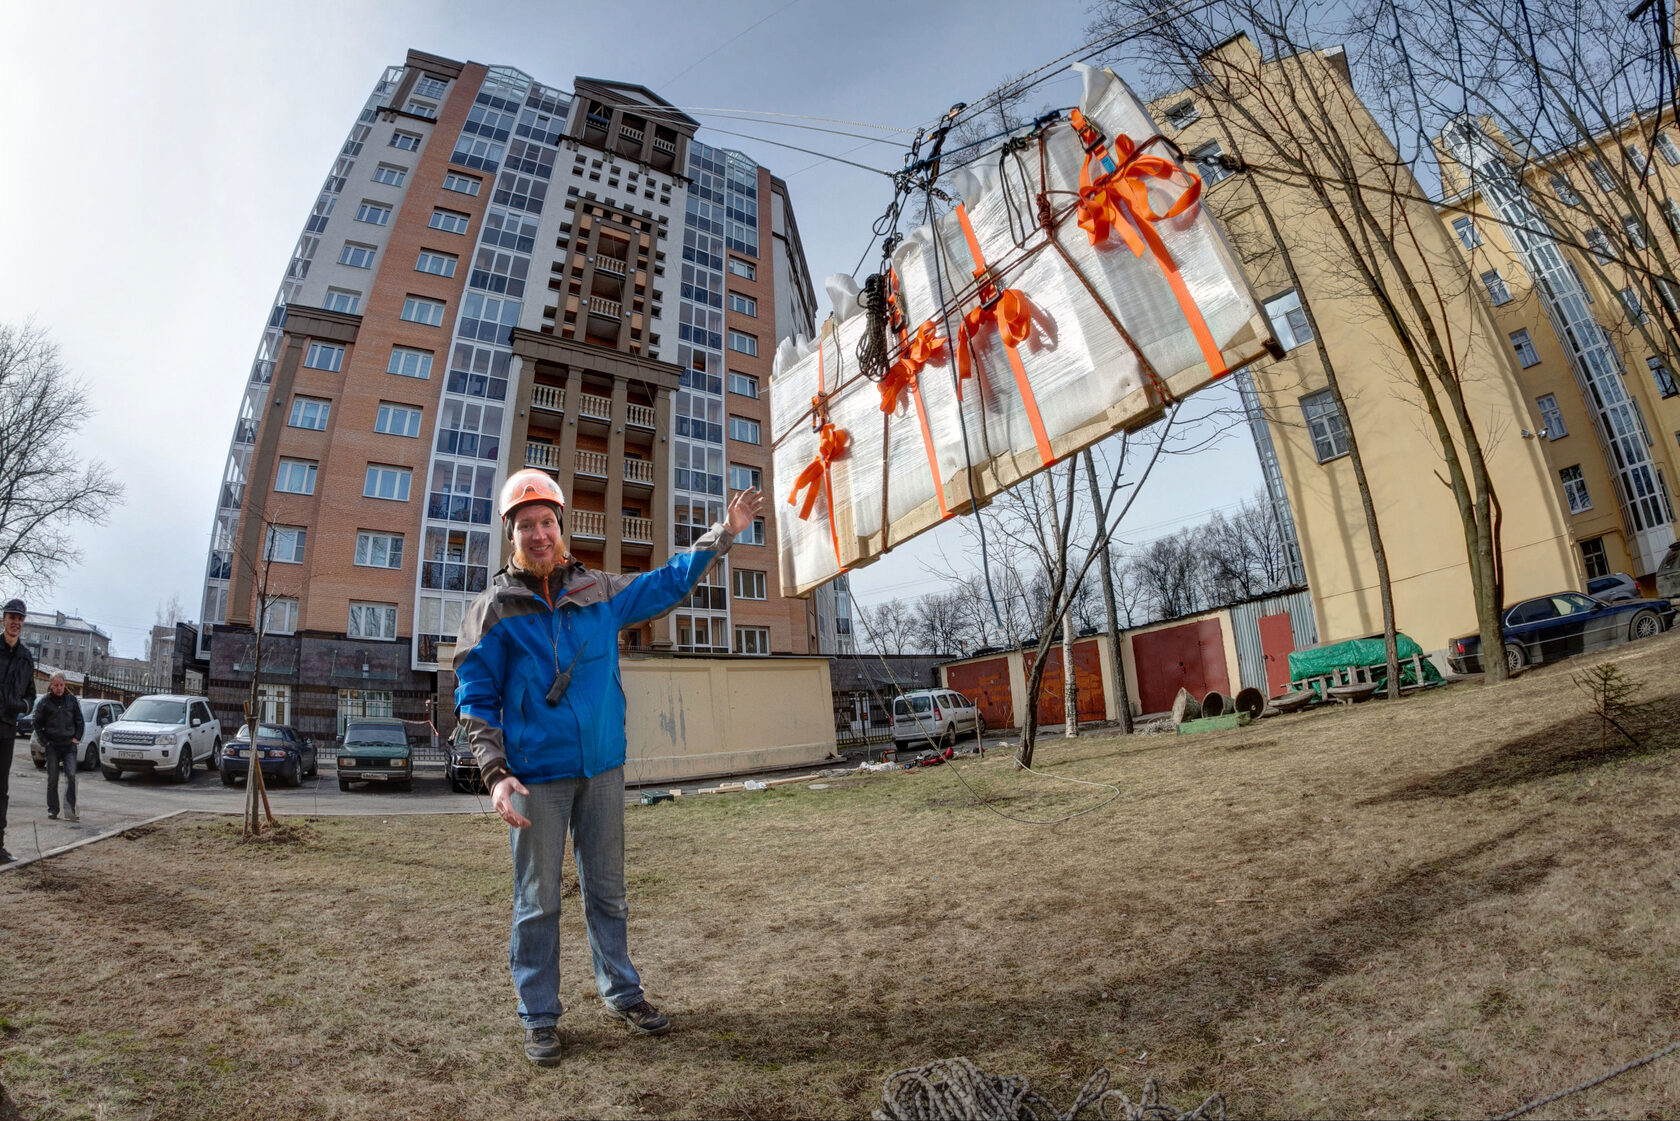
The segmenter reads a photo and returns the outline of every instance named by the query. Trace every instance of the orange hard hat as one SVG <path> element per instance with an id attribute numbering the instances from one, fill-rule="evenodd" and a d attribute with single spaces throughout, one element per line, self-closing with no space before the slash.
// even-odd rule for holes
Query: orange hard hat
<path id="1" fill-rule="evenodd" d="M 510 475 L 501 489 L 498 501 L 499 513 L 510 536 L 512 529 L 511 515 L 519 506 L 534 502 L 548 503 L 554 506 L 557 517 L 564 512 L 565 501 L 562 491 L 553 477 L 538 469 L 527 468 Z"/>

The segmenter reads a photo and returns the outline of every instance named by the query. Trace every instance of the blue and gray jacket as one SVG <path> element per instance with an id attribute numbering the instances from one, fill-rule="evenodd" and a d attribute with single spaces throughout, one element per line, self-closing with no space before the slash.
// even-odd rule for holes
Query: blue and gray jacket
<path id="1" fill-rule="evenodd" d="M 487 788 L 511 773 L 525 784 L 594 776 L 625 764 L 625 699 L 618 662 L 618 631 L 668 612 L 686 599 L 713 563 L 729 549 L 734 537 L 722 523 L 714 525 L 689 551 L 676 554 L 660 569 L 637 575 L 615 575 L 589 570 L 576 560 L 542 579 L 509 563 L 464 612 L 454 657 L 456 712 L 465 725 Z M 561 675 L 570 675 L 564 691 L 551 704 L 550 691 Z"/>

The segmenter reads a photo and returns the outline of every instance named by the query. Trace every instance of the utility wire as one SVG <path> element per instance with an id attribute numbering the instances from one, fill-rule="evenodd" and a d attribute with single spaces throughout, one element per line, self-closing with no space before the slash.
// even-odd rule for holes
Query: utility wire
<path id="1" fill-rule="evenodd" d="M 884 176 L 890 179 L 895 176 L 892 172 L 823 152 L 761 137 L 711 126 L 710 131 L 752 140 L 818 157 L 821 159 L 839 163 Z"/>
<path id="2" fill-rule="evenodd" d="M 707 60 L 734 43 L 756 28 L 800 2 L 800 0 L 788 0 L 788 2 L 765 16 L 744 28 L 733 36 L 696 59 L 681 71 L 661 82 L 661 86 L 668 86 L 694 69 Z"/>

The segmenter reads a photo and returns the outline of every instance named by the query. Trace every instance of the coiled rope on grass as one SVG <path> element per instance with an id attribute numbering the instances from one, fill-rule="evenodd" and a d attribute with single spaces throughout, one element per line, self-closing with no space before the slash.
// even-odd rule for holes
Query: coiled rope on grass
<path id="1" fill-rule="evenodd" d="M 1100 1067 L 1086 1082 L 1069 1110 L 1062 1112 L 1022 1076 L 987 1074 L 966 1057 L 956 1057 L 894 1072 L 885 1082 L 881 1107 L 871 1114 L 876 1121 L 1071 1121 L 1093 1108 L 1101 1121 L 1222 1121 L 1226 1117 L 1224 1096 L 1216 1092 L 1191 1111 L 1182 1112 L 1161 1101 L 1157 1081 L 1148 1078 L 1137 1102 L 1119 1089 L 1109 1089 L 1110 1072 Z"/>

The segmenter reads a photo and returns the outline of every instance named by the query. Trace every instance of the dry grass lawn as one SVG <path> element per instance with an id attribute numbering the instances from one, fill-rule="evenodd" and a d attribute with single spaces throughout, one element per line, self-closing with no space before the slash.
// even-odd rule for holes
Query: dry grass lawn
<path id="1" fill-rule="evenodd" d="M 571 1044 L 563 1067 L 539 1071 L 524 1063 L 506 959 L 510 899 L 505 829 L 492 820 L 455 817 L 294 821 L 281 838 L 243 844 L 225 819 L 184 819 L 0 876 L 0 1078 L 27 1118 L 430 1118 L 867 1116 L 891 1070 L 964 1054 L 989 1071 L 1021 1074 L 1064 1108 L 1089 1072 L 1106 1065 L 1133 1092 L 1152 1074 L 1181 1108 L 1219 1089 L 1237 1116 L 1489 1116 L 1680 1039 L 1680 633 L 1617 650 L 1612 658 L 1644 683 L 1645 750 L 1605 749 L 1564 664 L 1497 686 L 1464 686 L 1189 738 L 1090 736 L 1042 744 L 1043 777 L 1012 772 L 1005 752 L 961 766 L 982 804 L 948 767 L 630 809 L 632 944 L 652 998 L 670 1011 L 678 1029 L 663 1040 L 634 1039 L 598 1014 L 578 909 L 563 922 L 563 976 Z M 1680 1116 L 1680 1055 L 1549 1107 L 1547 1116 Z M 991 812 L 1050 819 L 1099 803 L 1109 792 L 1061 777 L 1118 785 L 1113 804 L 1054 826 L 1019 824 Z"/>

